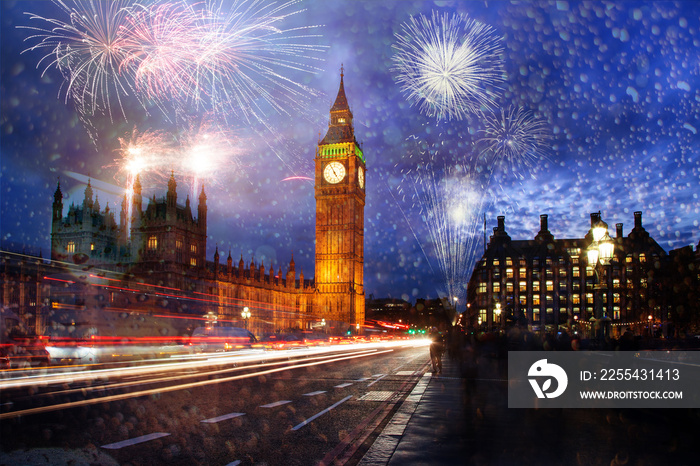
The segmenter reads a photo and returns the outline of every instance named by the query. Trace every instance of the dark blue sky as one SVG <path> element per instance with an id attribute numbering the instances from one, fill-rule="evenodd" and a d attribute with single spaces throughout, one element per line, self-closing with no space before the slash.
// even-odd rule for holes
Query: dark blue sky
<path id="1" fill-rule="evenodd" d="M 212 261 L 215 248 L 234 257 L 286 268 L 292 253 L 307 278 L 313 275 L 314 197 L 311 181 L 285 179 L 291 176 L 313 176 L 313 157 L 318 138 L 327 128 L 328 112 L 338 89 L 340 66 L 344 65 L 346 93 L 355 117 L 356 138 L 363 143 L 368 168 L 365 237 L 365 287 L 367 295 L 409 298 L 443 295 L 449 277 L 462 284 L 483 250 L 483 214 L 490 232 L 498 215 L 506 215 L 506 229 L 514 239 L 533 238 L 539 229 L 539 214 L 549 214 L 549 227 L 556 238 L 581 237 L 587 232 L 590 212 L 600 211 L 607 224 L 624 223 L 625 235 L 632 229 L 634 211 L 642 211 L 645 229 L 667 250 L 700 241 L 700 2 L 502 2 L 329 0 L 300 2 L 289 9 L 302 10 L 283 26 L 319 26 L 305 31 L 307 44 L 328 47 L 299 60 L 319 69 L 315 74 L 290 72 L 288 78 L 305 86 L 308 92 L 287 114 L 271 111 L 256 122 L 230 116 L 222 123 L 235 138 L 236 154 L 203 180 L 209 200 L 208 258 Z M 31 32 L 16 26 L 47 26 L 23 12 L 67 20 L 64 12 L 49 2 L 2 1 L 1 80 L 2 97 L 1 146 L 0 234 L 2 249 L 49 253 L 52 196 L 59 176 L 68 204 L 80 201 L 89 175 L 103 207 L 107 201 L 115 211 L 126 180 L 115 164 L 119 139 L 136 131 L 182 131 L 181 122 L 166 121 L 162 112 L 126 101 L 127 122 L 120 115 L 91 118 L 93 139 L 78 114 L 74 100 L 66 100 L 59 71 L 36 66 L 45 52 L 21 52 L 37 41 L 23 41 Z M 492 112 L 519 107 L 543 123 L 549 138 L 541 153 L 514 159 L 507 170 L 487 166 L 492 176 L 485 182 L 478 147 L 485 123 L 480 116 L 437 120 L 412 105 L 397 83 L 395 36 L 413 15 L 435 13 L 461 13 L 490 26 L 502 45 L 503 81 Z M 467 206 L 458 226 L 438 217 L 433 210 L 455 201 Z M 144 194 L 161 197 L 167 188 L 162 178 L 153 173 L 144 175 Z M 183 204 L 192 182 L 184 173 L 179 180 L 178 201 Z M 454 172 L 479 173 L 470 184 Z M 457 238 L 462 248 L 455 254 L 448 238 Z"/>

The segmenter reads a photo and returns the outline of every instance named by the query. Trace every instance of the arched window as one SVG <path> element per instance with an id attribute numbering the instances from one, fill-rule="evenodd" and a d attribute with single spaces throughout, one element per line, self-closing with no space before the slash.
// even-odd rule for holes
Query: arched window
<path id="1" fill-rule="evenodd" d="M 157 247 L 157 243 L 158 243 L 156 235 L 152 235 L 148 237 L 147 246 L 148 250 L 151 251 L 156 251 Z"/>

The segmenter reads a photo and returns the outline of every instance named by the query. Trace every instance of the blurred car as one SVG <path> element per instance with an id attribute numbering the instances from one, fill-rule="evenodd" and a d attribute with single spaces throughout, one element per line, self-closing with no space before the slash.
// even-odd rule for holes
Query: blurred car
<path id="1" fill-rule="evenodd" d="M 277 334 L 273 334 L 265 335 L 260 341 L 261 346 L 265 349 L 272 350 L 279 350 L 301 348 L 305 348 L 309 346 L 301 335 L 293 334 L 275 333 Z"/>
<path id="2" fill-rule="evenodd" d="M 0 368 L 5 369 L 17 368 L 46 367 L 50 365 L 50 356 L 41 338 L 33 337 L 5 337 L 0 342 Z"/>
<path id="3" fill-rule="evenodd" d="M 229 351 L 251 347 L 258 341 L 252 332 L 245 329 L 237 327 L 198 327 L 193 332 L 189 343 L 195 352 L 216 352 Z"/>
<path id="4" fill-rule="evenodd" d="M 303 339 L 307 346 L 324 346 L 330 344 L 330 339 L 328 335 L 321 333 L 303 333 Z"/>

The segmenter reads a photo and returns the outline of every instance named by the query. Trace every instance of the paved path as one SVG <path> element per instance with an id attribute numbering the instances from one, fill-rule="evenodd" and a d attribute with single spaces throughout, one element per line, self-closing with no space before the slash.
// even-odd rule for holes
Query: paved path
<path id="1" fill-rule="evenodd" d="M 507 367 L 505 359 L 479 358 L 470 370 L 463 372 L 458 362 L 445 358 L 443 374 L 435 376 L 427 373 L 382 432 L 360 463 L 364 466 L 407 465 L 454 465 L 459 464 L 496 465 L 656 465 L 660 464 L 689 465 L 698 464 L 697 432 L 700 427 L 700 410 L 625 409 L 508 409 L 507 404 Z"/>

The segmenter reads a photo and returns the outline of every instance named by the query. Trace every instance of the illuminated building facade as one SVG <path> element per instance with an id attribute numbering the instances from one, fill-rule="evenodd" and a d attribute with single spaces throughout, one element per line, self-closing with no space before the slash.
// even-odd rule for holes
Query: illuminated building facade
<path id="1" fill-rule="evenodd" d="M 53 261 L 85 266 L 120 274 L 118 286 L 111 282 L 99 285 L 100 276 L 92 275 L 91 287 L 100 286 L 105 293 L 101 300 L 111 306 L 134 306 L 133 300 L 119 296 L 114 290 L 140 290 L 148 284 L 165 303 L 162 311 L 207 315 L 211 319 L 242 326 L 241 311 L 246 307 L 251 310 L 250 329 L 259 334 L 287 329 L 319 329 L 320 322 L 324 322 L 326 332 L 344 332 L 364 323 L 363 251 L 364 243 L 365 163 L 363 152 L 355 138 L 351 111 L 346 99 L 342 71 L 339 92 L 331 109 L 328 133 L 318 144 L 315 161 L 316 235 L 315 280 L 304 279 L 303 270 L 297 274 L 293 256 L 284 274 L 280 265 L 276 273 L 272 264 L 245 263 L 242 256 L 235 267 L 230 253 L 223 264 L 217 247 L 213 261 L 206 261 L 207 219 L 207 197 L 202 187 L 195 218 L 188 197 L 184 206 L 177 203 L 177 183 L 172 173 L 165 198 L 152 197 L 144 209 L 140 181 L 136 177 L 129 218 L 126 196 L 122 203 L 119 224 L 108 206 L 102 211 L 88 181 L 82 206 L 70 206 L 67 217 L 63 217 L 63 196 L 59 183 L 54 196 L 51 240 Z"/>
<path id="2" fill-rule="evenodd" d="M 616 336 L 630 328 L 634 333 L 643 334 L 650 324 L 660 326 L 667 324 L 669 318 L 663 288 L 663 271 L 667 261 L 667 254 L 642 226 L 642 212 L 634 212 L 634 227 L 627 236 L 623 236 L 623 224 L 616 224 L 613 260 L 604 269 L 599 284 L 594 266 L 588 263 L 586 251 L 592 241 L 591 229 L 581 239 L 555 239 L 548 228 L 548 215 L 540 215 L 540 230 L 533 240 L 512 240 L 505 229 L 505 217 L 500 216 L 484 254 L 475 267 L 468 285 L 469 325 L 489 330 L 519 324 L 535 331 L 550 332 L 565 331 L 592 335 L 594 325 L 609 325 L 610 336 Z M 600 213 L 592 213 L 591 228 L 600 220 Z M 601 316 L 595 315 L 596 304 L 603 311 Z M 596 290 L 602 291 L 597 298 Z M 595 299 L 603 299 L 600 304 Z"/>

